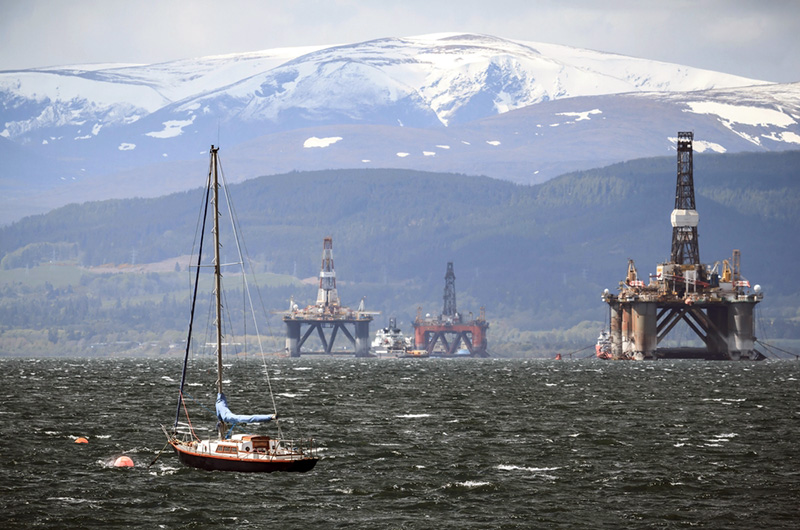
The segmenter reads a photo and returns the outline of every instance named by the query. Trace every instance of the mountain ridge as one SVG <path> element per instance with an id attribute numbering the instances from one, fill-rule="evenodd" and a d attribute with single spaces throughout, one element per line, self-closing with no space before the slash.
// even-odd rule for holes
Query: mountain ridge
<path id="1" fill-rule="evenodd" d="M 0 132 L 8 152 L 25 151 L 26 164 L 8 173 L 1 182 L 10 207 L 0 215 L 0 224 L 69 203 L 114 196 L 115 190 L 136 188 L 135 174 L 147 171 L 158 175 L 149 185 L 171 191 L 182 179 L 175 175 L 203 161 L 209 144 L 223 144 L 231 155 L 241 154 L 251 162 L 241 165 L 241 179 L 293 170 L 382 167 L 480 175 L 517 182 L 536 183 L 569 171 L 665 153 L 676 130 L 695 130 L 698 142 L 706 141 L 718 151 L 796 149 L 800 143 L 800 83 L 781 85 L 673 64 L 551 44 L 512 40 L 486 35 L 446 33 L 335 45 L 286 48 L 182 60 L 150 65 L 74 66 L 0 72 Z M 745 124 L 730 120 L 731 107 L 758 116 Z M 600 126 L 610 115 L 604 104 L 614 108 L 615 136 Z M 536 120 L 535 126 L 523 126 L 525 120 Z M 313 137 L 324 141 L 309 146 Z"/>

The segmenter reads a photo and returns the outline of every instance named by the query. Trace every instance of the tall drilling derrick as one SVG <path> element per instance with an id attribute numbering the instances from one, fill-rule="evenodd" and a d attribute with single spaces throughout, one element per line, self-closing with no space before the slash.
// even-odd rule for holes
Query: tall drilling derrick
<path id="1" fill-rule="evenodd" d="M 442 315 L 450 317 L 454 317 L 457 313 L 456 302 L 455 279 L 455 276 L 452 262 L 448 262 L 447 267 L 447 271 L 445 277 L 445 285 L 443 298 L 444 302 Z"/>
<path id="2" fill-rule="evenodd" d="M 699 216 L 696 210 L 693 177 L 693 132 L 679 132 L 677 143 L 677 175 L 675 205 L 671 215 L 671 223 L 673 228 L 671 258 L 671 263 L 695 265 L 700 263 L 697 228 Z"/>
<path id="3" fill-rule="evenodd" d="M 471 317 L 466 320 L 458 313 L 456 307 L 455 276 L 452 262 L 448 262 L 445 278 L 444 303 L 442 314 L 437 317 L 422 317 L 420 309 L 414 323 L 415 341 L 415 349 L 426 351 L 428 355 L 444 357 L 451 357 L 460 355 L 476 357 L 488 357 L 486 332 L 489 326 L 485 319 L 485 314 L 482 307 L 480 315 L 476 320 Z"/>
<path id="4" fill-rule="evenodd" d="M 602 298 L 610 307 L 610 352 L 601 358 L 624 359 L 696 358 L 719 360 L 760 360 L 764 356 L 755 349 L 754 307 L 764 297 L 758 284 L 750 291 L 750 283 L 742 277 L 739 268 L 740 251 L 734 249 L 732 259 L 723 261 L 722 274 L 717 270 L 718 264 L 711 267 L 700 263 L 697 230 L 699 216 L 695 208 L 692 151 L 693 133 L 679 131 L 677 144 L 678 168 L 675 203 L 670 219 L 673 228 L 671 262 L 659 264 L 648 285 L 639 279 L 633 260 L 629 261 L 626 279 L 620 283 L 619 295 L 611 294 L 606 288 Z M 703 347 L 659 346 L 681 320 L 704 343 Z"/>
<path id="5" fill-rule="evenodd" d="M 679 132 L 677 143 L 677 173 L 675 203 L 670 219 L 673 230 L 670 263 L 661 265 L 658 271 L 659 275 L 666 281 L 668 289 L 680 296 L 688 291 L 696 291 L 697 286 L 707 281 L 707 271 L 700 261 L 699 254 L 698 231 L 699 215 L 696 210 L 693 171 L 693 132 Z"/>
<path id="6" fill-rule="evenodd" d="M 332 245 L 332 237 L 325 237 L 323 243 L 323 251 L 321 269 L 319 279 L 319 286 L 316 305 L 323 308 L 331 308 L 339 305 L 338 293 L 336 287 L 336 277 L 334 267 Z"/>
<path id="7" fill-rule="evenodd" d="M 336 278 L 333 259 L 332 238 L 326 237 L 323 242 L 323 251 L 316 304 L 301 309 L 292 302 L 288 312 L 283 313 L 283 319 L 286 325 L 286 348 L 291 357 L 298 357 L 302 354 L 353 354 L 357 357 L 369 357 L 369 324 L 372 320 L 374 312 L 368 312 L 363 309 L 363 300 L 358 309 L 354 311 L 341 305 L 336 287 Z M 335 350 L 334 346 L 339 330 L 348 339 L 353 348 L 352 350 Z M 305 343 L 315 331 L 322 347 L 312 351 L 302 349 Z M 354 328 L 352 334 L 348 329 L 348 325 Z"/>

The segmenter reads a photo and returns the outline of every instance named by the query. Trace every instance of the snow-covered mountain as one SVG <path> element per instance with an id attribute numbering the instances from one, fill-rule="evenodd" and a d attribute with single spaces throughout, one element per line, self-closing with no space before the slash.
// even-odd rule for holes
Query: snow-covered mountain
<path id="1" fill-rule="evenodd" d="M 297 169 L 397 167 L 482 174 L 522 182 L 538 182 L 564 172 L 627 159 L 669 153 L 677 130 L 695 130 L 698 146 L 718 151 L 800 149 L 800 85 L 781 85 L 678 65 L 549 44 L 507 40 L 485 35 L 438 34 L 325 47 L 288 48 L 145 65 L 71 66 L 0 72 L 0 155 L 15 162 L 0 180 L 4 197 L 14 201 L 0 223 L 69 202 L 115 196 L 156 195 L 197 185 L 197 167 L 202 169 L 209 144 L 220 144 L 236 179 Z"/>

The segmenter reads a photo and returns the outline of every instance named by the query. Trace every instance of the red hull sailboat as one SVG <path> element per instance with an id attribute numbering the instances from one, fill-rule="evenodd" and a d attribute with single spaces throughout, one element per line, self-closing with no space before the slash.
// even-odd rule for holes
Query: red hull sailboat
<path id="1" fill-rule="evenodd" d="M 216 404 L 217 436 L 201 440 L 196 434 L 188 415 L 185 399 L 185 388 L 190 347 L 192 343 L 192 330 L 198 290 L 199 274 L 203 252 L 203 235 L 201 235 L 194 281 L 194 290 L 189 330 L 175 421 L 171 431 L 162 426 L 168 442 L 173 448 L 184 465 L 204 470 L 244 472 L 307 472 L 315 466 L 319 459 L 312 439 L 284 439 L 278 423 L 277 409 L 272 414 L 238 415 L 230 411 L 223 387 L 222 276 L 221 272 L 219 210 L 220 193 L 218 148 L 212 146 L 210 167 L 205 197 L 205 211 L 201 233 L 205 232 L 205 222 L 210 205 L 212 206 L 214 245 L 214 296 L 216 335 L 215 348 L 217 372 L 216 376 L 217 394 Z M 278 437 L 249 434 L 232 434 L 234 426 L 242 424 L 262 424 L 271 422 L 278 424 Z M 244 259 L 239 251 L 239 263 L 244 274 Z M 270 383 L 269 390 L 273 408 L 275 403 Z M 186 416 L 186 422 L 180 422 L 181 410 Z M 233 222 L 233 231 L 235 235 L 237 223 Z M 230 207 L 230 197 L 225 193 L 226 198 Z M 253 304 L 246 291 L 251 309 Z M 237 235 L 237 248 L 241 248 Z M 253 320 L 257 332 L 257 319 Z"/>

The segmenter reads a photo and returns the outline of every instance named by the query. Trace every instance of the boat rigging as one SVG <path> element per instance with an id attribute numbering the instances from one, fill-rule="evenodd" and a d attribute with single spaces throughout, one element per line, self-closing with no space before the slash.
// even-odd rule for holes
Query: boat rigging
<path id="1" fill-rule="evenodd" d="M 233 413 L 228 406 L 228 400 L 223 390 L 223 372 L 222 281 L 220 253 L 220 235 L 219 212 L 220 166 L 217 149 L 212 145 L 210 151 L 210 166 L 205 195 L 202 226 L 195 274 L 189 328 L 175 420 L 171 431 L 162 425 L 162 429 L 167 437 L 167 443 L 171 445 L 184 465 L 207 470 L 249 472 L 305 472 L 311 470 L 319 460 L 313 439 L 284 439 L 280 428 L 277 411 L 267 368 L 264 364 L 273 410 L 272 414 L 241 415 Z M 203 252 L 203 242 L 209 204 L 212 206 L 214 245 L 214 292 L 216 375 L 216 413 L 217 419 L 216 438 L 201 439 L 196 435 L 186 409 L 185 390 L 187 371 Z M 278 428 L 278 437 L 249 434 L 232 434 L 234 427 L 240 424 L 256 424 L 274 422 Z M 260 350 L 263 358 L 263 349 L 251 297 L 245 280 L 245 293 L 250 307 Z M 238 235 L 236 241 L 243 278 L 247 278 Z M 225 187 L 226 197 L 231 216 L 234 234 L 236 229 L 229 196 Z M 186 417 L 186 423 L 179 422 L 182 410 Z"/>

